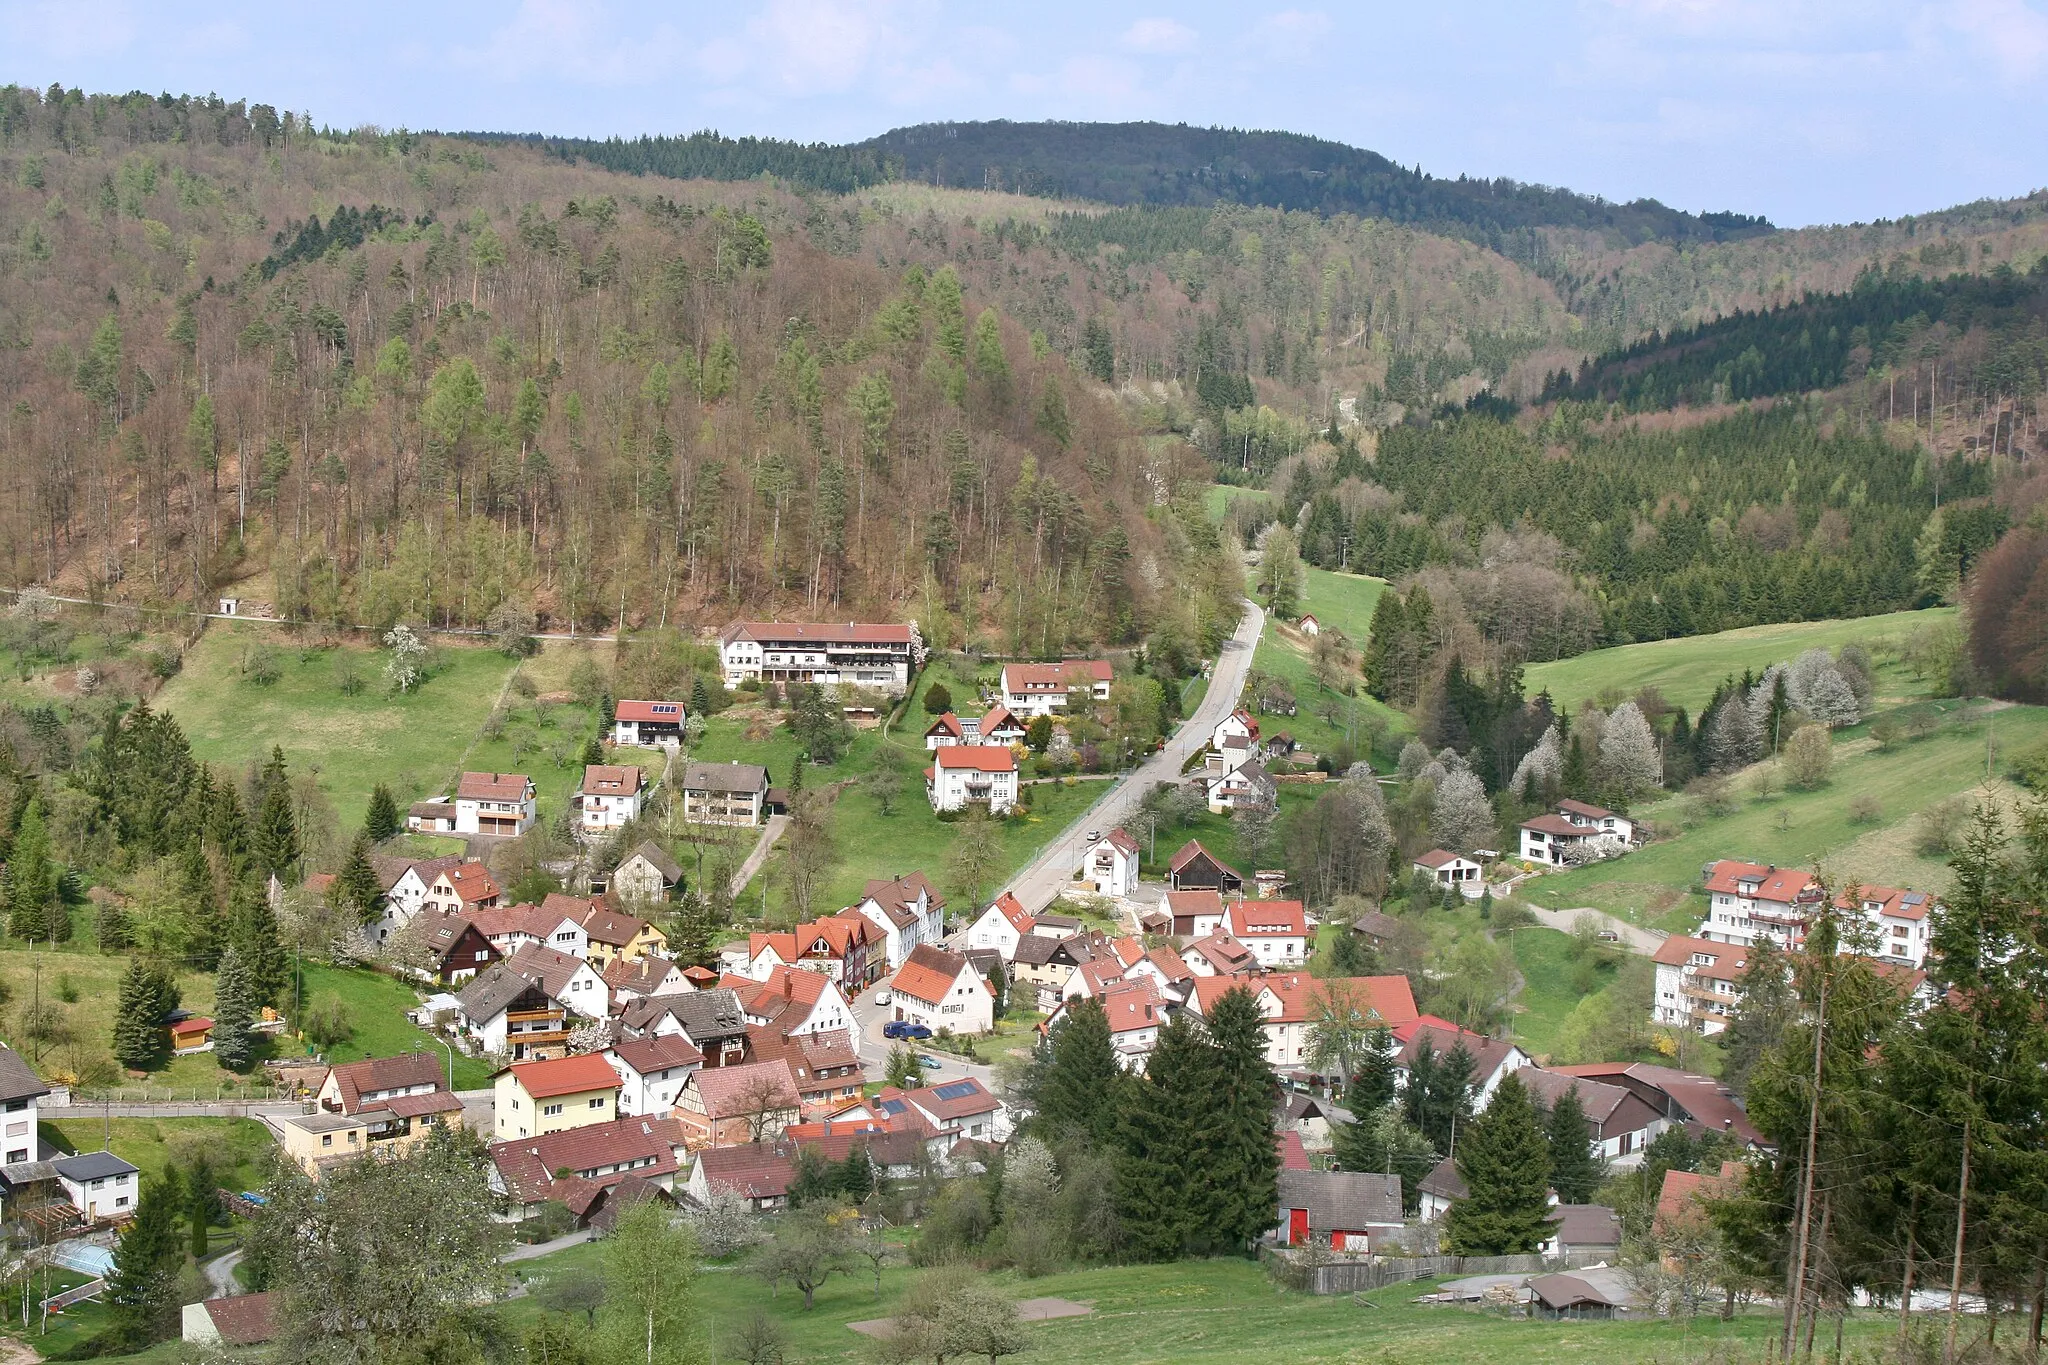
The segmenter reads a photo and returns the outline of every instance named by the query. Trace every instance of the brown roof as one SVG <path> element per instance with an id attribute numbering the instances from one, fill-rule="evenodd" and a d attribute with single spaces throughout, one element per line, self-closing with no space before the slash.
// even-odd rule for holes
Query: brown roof
<path id="1" fill-rule="evenodd" d="M 566 995 L 569 982 L 586 964 L 585 960 L 540 944 L 526 943 L 504 960 L 506 966 L 514 973 L 540 988 L 552 999 L 559 1001 Z"/>
<path id="2" fill-rule="evenodd" d="M 1719 1197 L 1735 1189 L 1742 1179 L 1745 1168 L 1738 1162 L 1724 1162 L 1719 1173 L 1694 1173 L 1670 1168 L 1665 1173 L 1655 1212 L 1655 1221 L 1660 1225 L 1685 1215 L 1694 1203 Z"/>
<path id="3" fill-rule="evenodd" d="M 921 871 L 915 871 L 893 880 L 874 880 L 867 883 L 863 892 L 863 900 L 874 900 L 897 927 L 906 927 L 917 921 L 913 907 L 921 890 L 931 906 L 942 907 L 944 900 Z"/>
<path id="4" fill-rule="evenodd" d="M 724 1187 L 755 1199 L 780 1197 L 786 1194 L 796 1175 L 793 1145 L 786 1142 L 759 1142 L 712 1148 L 697 1153 L 697 1161 L 708 1185 L 714 1188 Z"/>
<path id="5" fill-rule="evenodd" d="M 1353 921 L 1351 926 L 1353 930 L 1369 937 L 1385 940 L 1397 933 L 1401 923 L 1395 918 L 1379 911 L 1368 911 Z"/>
<path id="6" fill-rule="evenodd" d="M 1741 883 L 1755 883 L 1757 888 L 1752 894 L 1756 899 L 1789 904 L 1802 894 L 1815 888 L 1812 875 L 1802 871 L 1730 860 L 1720 860 L 1710 865 L 1704 887 L 1709 893 L 1738 894 Z"/>
<path id="7" fill-rule="evenodd" d="M 1568 798 L 1559 800 L 1556 804 L 1556 809 L 1561 813 L 1577 815 L 1596 820 L 1616 817 L 1616 812 L 1587 803 Z"/>
<path id="8" fill-rule="evenodd" d="M 1164 893 L 1164 903 L 1168 912 L 1176 917 L 1188 917 L 1222 916 L 1224 906 L 1220 893 L 1213 889 L 1170 889 Z"/>
<path id="9" fill-rule="evenodd" d="M 788 1062 L 779 1060 L 705 1069 L 694 1073 L 690 1081 L 702 1098 L 704 1113 L 711 1119 L 748 1115 L 762 1109 L 795 1109 L 799 1107 L 797 1088 Z"/>
<path id="10" fill-rule="evenodd" d="M 996 1111 L 1001 1103 L 978 1079 L 967 1078 L 902 1092 L 904 1097 L 941 1122 L 950 1122 Z"/>
<path id="11" fill-rule="evenodd" d="M 1176 875 L 1197 857 L 1205 857 L 1219 868 L 1242 881 L 1242 877 L 1205 848 L 1198 839 L 1190 839 L 1173 857 L 1169 865 L 1169 872 Z"/>
<path id="12" fill-rule="evenodd" d="M 1070 689 L 1113 680 L 1113 670 L 1106 660 L 1072 660 L 1053 664 L 1013 663 L 1005 665 L 1002 671 L 1004 686 L 1011 692 L 1038 693 L 1064 692 Z"/>
<path id="13" fill-rule="evenodd" d="M 460 866 L 448 869 L 445 875 L 451 886 L 465 905 L 479 903 L 497 898 L 502 892 L 481 863 L 465 863 Z"/>
<path id="14" fill-rule="evenodd" d="M 269 1342 L 275 1335 L 273 1315 L 273 1292 L 264 1292 L 204 1300 L 205 1312 L 226 1346 L 247 1346 Z"/>
<path id="15" fill-rule="evenodd" d="M 1415 858 L 1415 864 L 1432 869 L 1439 869 L 1459 860 L 1460 855 L 1443 849 L 1433 849 Z"/>
<path id="16" fill-rule="evenodd" d="M 649 921 L 612 908 L 601 896 L 587 901 L 577 916 L 578 922 L 592 941 L 617 946 L 629 945 L 651 926 Z"/>
<path id="17" fill-rule="evenodd" d="M 913 949 L 895 975 L 892 985 L 894 991 L 908 994 L 918 1000 L 933 1004 L 941 1003 L 961 974 L 973 971 L 966 959 L 928 944 L 920 944 Z"/>
<path id="18" fill-rule="evenodd" d="M 627 765 L 587 764 L 584 769 L 581 793 L 585 795 L 628 795 L 636 793 L 640 789 L 642 774 L 639 767 Z"/>
<path id="19" fill-rule="evenodd" d="M 700 1065 L 705 1061 L 704 1054 L 684 1037 L 673 1035 L 625 1040 L 612 1045 L 608 1051 L 638 1074 L 644 1075 L 683 1066 Z"/>
<path id="20" fill-rule="evenodd" d="M 1706 1130 L 1728 1132 L 1747 1145 L 1764 1146 L 1768 1142 L 1753 1125 L 1731 1091 L 1717 1079 L 1650 1064 L 1613 1062 L 1566 1066 L 1550 1068 L 1562 1074 L 1602 1080 L 1655 1096 L 1669 1118 L 1684 1118 Z"/>
<path id="21" fill-rule="evenodd" d="M 1553 1208 L 1550 1221 L 1556 1226 L 1561 1249 L 1576 1247 L 1619 1247 L 1622 1240 L 1621 1222 L 1614 1208 L 1598 1205 L 1560 1205 Z"/>
<path id="22" fill-rule="evenodd" d="M 605 967 L 602 976 L 607 988 L 615 992 L 623 991 L 643 996 L 656 994 L 673 972 L 680 975 L 674 962 L 650 953 L 635 959 L 616 958 Z"/>
<path id="23" fill-rule="evenodd" d="M 463 861 L 462 855 L 450 855 L 429 859 L 419 860 L 373 854 L 372 863 L 382 891 L 389 892 L 409 869 L 415 871 L 423 885 L 430 886 L 440 873 L 460 865 Z"/>
<path id="24" fill-rule="evenodd" d="M 363 1106 L 363 1093 L 408 1089 L 421 1084 L 440 1089 L 443 1079 L 442 1058 L 424 1053 L 403 1053 L 389 1057 L 368 1059 L 334 1066 L 329 1070 L 340 1094 L 343 1114 L 355 1114 Z"/>
<path id="25" fill-rule="evenodd" d="M 763 643 L 886 644 L 909 644 L 912 639 L 912 626 L 906 624 L 734 622 L 719 637 L 726 644 L 745 637 Z"/>
<path id="26" fill-rule="evenodd" d="M 677 883 L 682 880 L 683 870 L 673 857 L 652 840 L 647 840 L 634 847 L 621 861 L 621 866 L 637 858 L 645 860 L 661 874 L 664 880 L 670 883 Z"/>
<path id="27" fill-rule="evenodd" d="M 706 791 L 743 794 L 761 794 L 768 789 L 768 777 L 766 769 L 760 765 L 736 763 L 691 762 L 686 765 L 680 786 L 686 791 Z"/>
<path id="28" fill-rule="evenodd" d="M 532 780 L 524 774 L 463 772 L 457 786 L 457 799 L 520 802 L 526 800 Z"/>
<path id="29" fill-rule="evenodd" d="M 561 1195 L 554 1173 L 567 1168 L 578 1179 L 594 1180 L 601 1185 L 616 1184 L 628 1174 L 651 1179 L 677 1170 L 676 1148 L 681 1144 L 680 1127 L 672 1120 L 643 1117 L 627 1117 L 524 1139 L 492 1143 L 487 1151 L 509 1192 L 522 1202 L 536 1202 Z"/>
<path id="30" fill-rule="evenodd" d="M 1520 828 L 1551 835 L 1589 838 L 1595 832 L 1588 827 L 1575 824 L 1564 816 L 1547 813 L 1522 822 Z"/>

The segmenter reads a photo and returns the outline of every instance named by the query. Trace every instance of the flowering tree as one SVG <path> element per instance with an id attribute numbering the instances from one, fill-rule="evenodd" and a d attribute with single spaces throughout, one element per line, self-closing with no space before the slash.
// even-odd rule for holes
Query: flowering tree
<path id="1" fill-rule="evenodd" d="M 383 643 L 392 652 L 386 667 L 386 675 L 392 688 L 399 693 L 408 693 L 415 689 L 424 681 L 427 647 L 410 627 L 402 623 L 393 626 L 383 639 Z"/>

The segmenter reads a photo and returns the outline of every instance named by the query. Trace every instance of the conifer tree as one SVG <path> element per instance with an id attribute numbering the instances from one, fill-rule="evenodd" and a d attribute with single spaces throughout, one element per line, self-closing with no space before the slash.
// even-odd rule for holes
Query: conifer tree
<path id="1" fill-rule="evenodd" d="M 253 848 L 259 870 L 288 886 L 295 884 L 301 849 L 295 818 L 288 774 L 281 748 L 274 746 L 272 756 L 262 774 L 262 797 L 257 817 Z"/>
<path id="2" fill-rule="evenodd" d="M 1207 1125 L 1209 1157 L 1202 1176 L 1211 1189 L 1212 1225 L 1220 1245 L 1241 1252 L 1275 1222 L 1279 1160 L 1272 1129 L 1272 1113 L 1278 1094 L 1278 1084 L 1266 1055 L 1267 1038 L 1255 995 L 1241 986 L 1226 992 L 1207 1016 L 1208 1033 L 1215 1053 L 1211 1117 Z"/>
<path id="3" fill-rule="evenodd" d="M 215 1056 L 221 1066 L 238 1071 L 244 1069 L 253 1058 L 257 1039 L 254 1029 L 256 1005 L 247 967 L 237 949 L 229 945 L 221 954 L 216 975 L 213 1039 Z"/>
<path id="4" fill-rule="evenodd" d="M 676 961 L 682 965 L 708 966 L 712 959 L 718 925 L 707 898 L 699 891 L 688 891 L 682 896 L 680 905 L 672 920 L 669 942 L 669 951 Z"/>
<path id="5" fill-rule="evenodd" d="M 203 970 L 214 968 L 225 942 L 225 921 L 215 893 L 212 870 L 196 835 L 188 844 L 181 862 L 180 877 L 180 893 L 186 900 L 189 950 L 193 965 Z"/>
<path id="6" fill-rule="evenodd" d="M 134 1218 L 116 1242 L 105 1294 L 119 1341 L 131 1351 L 171 1336 L 177 1327 L 177 1277 L 184 1261 L 178 1227 L 178 1189 L 162 1179 L 144 1182 Z"/>
<path id="7" fill-rule="evenodd" d="M 1044 1062 L 1035 1088 L 1033 1130 L 1048 1142 L 1058 1143 L 1084 1137 L 1097 1151 L 1109 1149 L 1116 1134 L 1118 1094 L 1128 1078 L 1115 1061 L 1106 1015 L 1099 1001 L 1084 999 L 1070 1006 L 1066 1016 L 1044 1045 Z"/>
<path id="8" fill-rule="evenodd" d="M 402 828 L 402 823 L 393 794 L 387 785 L 379 783 L 373 788 L 365 820 L 364 832 L 373 843 L 380 843 L 395 836 Z"/>
<path id="9" fill-rule="evenodd" d="M 1532 1254 L 1548 1235 L 1550 1151 L 1526 1090 L 1512 1073 L 1500 1082 L 1486 1111 L 1461 1133 L 1455 1164 L 1470 1193 L 1453 1204 L 1446 1222 L 1446 1244 L 1452 1254 L 1491 1256 Z"/>
<path id="10" fill-rule="evenodd" d="M 1204 1150 L 1202 1122 L 1212 1098 L 1203 1093 L 1214 1078 L 1212 1050 L 1186 1015 L 1176 1015 L 1160 1032 L 1144 1075 L 1132 1079 L 1118 1107 L 1116 1205 L 1129 1253 L 1137 1260 L 1161 1261 L 1180 1257 L 1206 1226 L 1202 1181 L 1211 1155 Z"/>
<path id="11" fill-rule="evenodd" d="M 1397 1095 L 1394 1062 L 1395 1048 L 1390 1030 L 1383 1023 L 1371 1029 L 1351 1081 L 1345 1092 L 1345 1104 L 1354 1114 L 1362 1117 L 1377 1113 L 1395 1100 Z"/>
<path id="12" fill-rule="evenodd" d="M 1545 1124 L 1550 1157 L 1550 1181 L 1562 1204 L 1582 1204 L 1589 1201 L 1603 1178 L 1602 1164 L 1592 1153 L 1590 1128 L 1575 1084 L 1554 1105 Z"/>
<path id="13" fill-rule="evenodd" d="M 1375 1111 L 1353 1111 L 1357 1121 L 1336 1125 L 1332 1136 L 1333 1152 L 1338 1168 L 1349 1171 L 1395 1174 L 1401 1179 L 1404 1212 L 1412 1215 L 1419 1207 L 1420 1185 L 1440 1159 L 1438 1154 L 1423 1135 L 1406 1121 L 1398 1104 L 1389 1104 Z"/>
<path id="14" fill-rule="evenodd" d="M 382 892 L 371 857 L 371 840 L 366 832 L 361 832 L 353 841 L 348 858 L 333 884 L 332 893 L 338 904 L 350 907 L 362 922 L 367 923 L 376 917 Z"/>
<path id="15" fill-rule="evenodd" d="M 168 1056 L 170 1044 L 165 1017 L 178 1006 L 179 993 L 165 970 L 138 957 L 131 960 L 119 991 L 113 1034 L 113 1052 L 122 1065 L 132 1070 L 147 1070 L 162 1063 Z"/>
<path id="16" fill-rule="evenodd" d="M 55 937 L 55 920 L 65 912 L 56 902 L 57 882 L 40 796 L 32 796 L 23 812 L 7 869 L 9 894 L 9 931 L 13 936 L 30 942 L 48 941 Z"/>
<path id="17" fill-rule="evenodd" d="M 1447 1052 L 1439 1054 L 1427 1034 L 1420 1039 L 1409 1064 L 1409 1080 L 1402 1094 L 1406 1121 L 1423 1133 L 1438 1152 L 1449 1153 L 1455 1148 L 1454 1134 L 1463 1130 L 1471 1118 L 1473 1059 L 1460 1040 Z"/>
<path id="18" fill-rule="evenodd" d="M 286 954 L 271 905 L 261 883 L 252 874 L 237 883 L 231 900 L 228 941 L 239 953 L 249 975 L 255 1006 L 279 1006 L 290 984 L 290 961 Z"/>

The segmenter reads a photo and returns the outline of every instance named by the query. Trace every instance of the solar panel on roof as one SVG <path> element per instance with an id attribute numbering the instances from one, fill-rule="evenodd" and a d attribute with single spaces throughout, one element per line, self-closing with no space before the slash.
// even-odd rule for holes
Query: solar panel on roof
<path id="1" fill-rule="evenodd" d="M 906 1102 L 899 1100 L 887 1100 L 881 1102 L 879 1107 L 883 1108 L 886 1113 L 894 1115 L 904 1112 L 908 1107 Z"/>
<path id="2" fill-rule="evenodd" d="M 974 1081 L 951 1083 L 935 1088 L 934 1093 L 939 1099 L 950 1100 L 962 1098 L 976 1094 L 978 1089 Z"/>

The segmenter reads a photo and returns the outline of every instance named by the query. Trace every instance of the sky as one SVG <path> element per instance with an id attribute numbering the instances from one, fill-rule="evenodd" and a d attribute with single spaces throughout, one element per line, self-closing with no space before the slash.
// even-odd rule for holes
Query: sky
<path id="1" fill-rule="evenodd" d="M 1760 212 L 1782 226 L 1872 220 L 2048 187 L 2048 0 L 1435 0 L 1334 4 L 960 3 L 955 0 L 731 0 L 723 4 L 606 0 L 230 5 L 172 0 L 0 0 L 0 82 L 220 95 L 303 110 L 325 125 L 528 131 L 591 136 L 719 131 L 821 141 L 854 141 L 907 123 L 977 119 L 1153 120 L 1299 131 L 1364 147 L 1438 175 L 1507 176 L 1625 200 L 1650 196 L 1681 209 Z"/>

